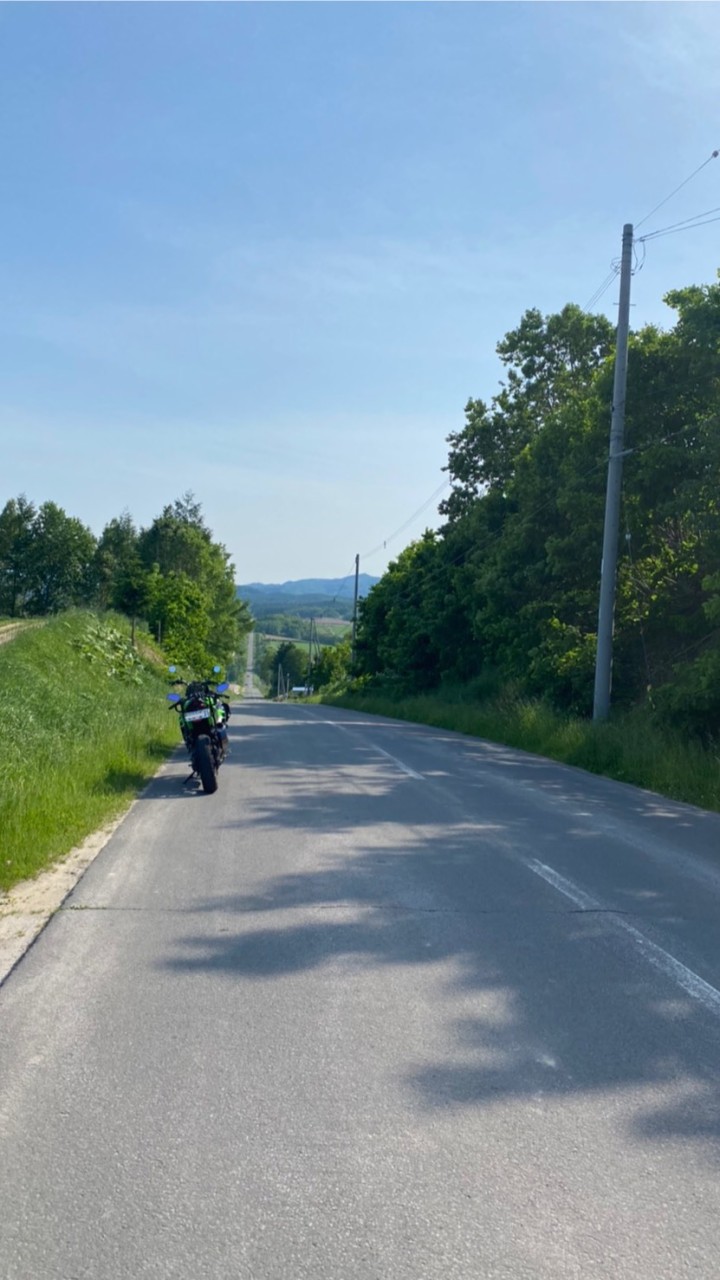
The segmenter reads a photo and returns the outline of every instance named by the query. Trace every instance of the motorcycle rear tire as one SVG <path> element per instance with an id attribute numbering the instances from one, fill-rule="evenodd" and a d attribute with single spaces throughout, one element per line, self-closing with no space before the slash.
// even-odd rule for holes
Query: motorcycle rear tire
<path id="1" fill-rule="evenodd" d="M 213 760 L 211 746 L 209 738 L 201 735 L 197 740 L 194 747 L 193 760 L 195 771 L 200 775 L 203 791 L 207 794 L 213 794 L 217 789 L 218 785 L 217 776 Z"/>

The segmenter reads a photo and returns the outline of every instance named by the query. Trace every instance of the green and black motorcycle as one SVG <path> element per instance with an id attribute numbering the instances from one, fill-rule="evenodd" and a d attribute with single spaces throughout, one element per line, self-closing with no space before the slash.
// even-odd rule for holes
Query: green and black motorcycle
<path id="1" fill-rule="evenodd" d="M 182 735 L 190 757 L 192 773 L 187 782 L 196 777 L 200 780 L 204 792 L 209 794 L 218 790 L 217 772 L 228 751 L 227 723 L 230 716 L 230 704 L 220 696 L 229 688 L 228 683 L 212 679 L 187 681 L 179 679 L 170 680 L 172 685 L 184 687 L 184 693 L 170 692 L 167 699 L 178 713 Z M 213 669 L 214 678 L 220 673 L 221 668 L 217 665 Z M 176 674 L 176 667 L 172 665 L 169 669 L 171 676 Z"/>

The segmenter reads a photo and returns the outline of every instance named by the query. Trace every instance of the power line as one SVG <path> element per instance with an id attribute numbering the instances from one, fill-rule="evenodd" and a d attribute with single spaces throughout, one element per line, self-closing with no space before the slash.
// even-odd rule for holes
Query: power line
<path id="1" fill-rule="evenodd" d="M 388 543 L 392 541 L 410 525 L 438 498 L 443 491 L 451 485 L 452 481 L 448 477 L 420 507 L 391 534 L 375 547 L 361 555 L 361 559 L 365 561 L 386 548 Z"/>
<path id="2" fill-rule="evenodd" d="M 643 242 L 652 240 L 668 234 L 672 234 L 684 231 L 688 231 L 697 227 L 720 221 L 720 214 L 719 216 L 708 218 L 703 221 L 688 220 L 686 224 L 676 224 L 667 228 L 659 230 L 639 239 Z M 697 216 L 702 218 L 702 215 Z"/>
<path id="3" fill-rule="evenodd" d="M 635 229 L 641 226 L 661 208 L 667 203 L 696 176 L 703 169 L 714 159 L 718 157 L 720 151 L 715 149 L 707 159 L 703 162 L 686 178 L 640 220 L 635 223 Z"/>
<path id="4" fill-rule="evenodd" d="M 497 532 L 486 532 L 485 538 L 472 541 L 459 552 L 422 573 L 419 580 L 414 577 L 401 585 L 396 602 L 402 605 L 411 600 L 419 585 L 421 589 L 431 586 L 438 580 L 447 579 L 449 569 L 462 566 L 464 562 L 481 557 L 503 541 L 507 531 L 503 521 L 503 527 Z M 720 415 L 711 415 L 699 421 L 692 421 L 662 437 L 650 440 L 627 451 L 628 456 L 636 457 L 652 449 L 666 444 L 693 429 L 698 430 L 720 424 Z M 517 515 L 526 520 L 531 520 L 548 508 L 558 503 L 558 492 L 553 492 L 543 501 L 527 508 L 508 512 L 507 520 Z M 576 482 L 579 486 L 589 477 L 607 466 L 608 458 L 607 453 L 604 449 L 602 455 L 584 471 L 580 472 L 576 478 Z"/>
<path id="5" fill-rule="evenodd" d="M 365 561 L 382 550 L 402 532 L 439 497 L 442 492 L 451 485 L 452 481 L 449 477 L 440 485 L 420 507 L 391 534 L 375 547 L 361 555 L 361 561 Z M 343 576 L 341 583 L 329 604 L 335 603 L 354 579 L 355 573 L 355 561 L 349 573 Z"/>
<path id="6" fill-rule="evenodd" d="M 644 268 L 646 257 L 646 249 L 644 239 L 633 240 L 633 250 L 634 264 L 632 272 L 633 275 L 637 275 Z M 637 246 L 639 243 L 642 247 L 642 257 L 638 256 Z"/>
<path id="7" fill-rule="evenodd" d="M 619 273 L 619 263 L 613 263 L 611 271 L 604 279 L 582 308 L 584 311 L 588 311 L 597 303 L 614 281 Z"/>
<path id="8" fill-rule="evenodd" d="M 639 261 L 636 253 L 633 274 L 641 270 L 645 261 L 645 242 L 666 235 L 720 221 L 720 207 L 718 207 L 647 234 L 642 237 L 637 237 L 634 243 L 643 245 L 643 256 Z M 386 538 L 371 549 L 363 553 L 362 561 L 369 559 L 383 550 L 438 498 L 443 491 L 453 483 L 448 479 L 405 521 Z M 635 230 L 646 222 L 655 213 L 666 204 L 714 159 L 720 155 L 720 150 L 716 149 L 686 178 L 640 220 L 635 225 Z M 611 269 L 584 305 L 583 310 L 588 311 L 597 304 L 614 282 L 620 272 L 620 263 L 616 260 L 611 265 Z M 349 573 L 333 599 L 333 603 L 338 597 L 351 576 Z M 711 213 L 719 215 L 710 218 Z M 453 560 L 445 563 L 453 564 Z"/>
<path id="9" fill-rule="evenodd" d="M 506 533 L 504 529 L 495 533 L 488 532 L 483 541 L 473 541 L 454 556 L 450 557 L 423 575 L 422 586 L 433 582 L 436 578 L 446 578 L 448 568 L 459 566 L 469 558 L 485 552 L 501 542 Z M 508 518 L 520 513 L 526 518 L 532 518 L 557 502 L 557 494 L 553 493 L 543 501 L 523 511 L 512 511 Z M 602 456 L 577 477 L 579 483 L 594 473 L 607 465 L 607 455 L 604 451 Z M 409 582 L 404 584 L 405 598 L 409 599 L 413 589 L 413 584 Z"/>
<path id="10" fill-rule="evenodd" d="M 639 243 L 670 231 L 693 223 L 699 219 L 707 218 L 711 215 L 720 213 L 720 206 L 679 221 L 666 227 L 657 229 L 646 234 L 642 237 L 637 238 L 637 242 Z"/>
<path id="11" fill-rule="evenodd" d="M 634 245 L 643 245 L 643 257 L 639 260 L 636 253 L 633 274 L 637 274 L 642 269 L 645 259 L 644 245 L 648 242 L 666 235 L 686 231 L 720 221 L 720 206 L 663 228 L 658 229 L 635 239 Z M 619 273 L 619 264 L 613 264 L 613 268 L 584 305 L 582 309 L 588 311 L 595 306 L 610 287 Z M 710 214 L 718 215 L 710 218 Z"/>
<path id="12" fill-rule="evenodd" d="M 720 420 L 716 414 L 708 418 L 697 421 L 692 421 L 660 438 L 648 441 L 643 445 L 634 447 L 628 450 L 628 454 L 634 456 L 642 454 L 655 447 L 664 445 L 691 430 L 700 430 L 707 427 L 717 426 Z"/>
<path id="13" fill-rule="evenodd" d="M 704 168 L 720 154 L 720 150 L 716 150 L 685 179 L 639 221 L 635 225 L 635 231 L 652 217 L 656 212 L 666 204 Z M 636 243 L 643 243 L 648 240 L 682 229 L 689 229 L 690 225 L 702 226 L 708 224 L 697 220 L 708 217 L 708 222 L 717 220 L 708 216 L 709 214 L 720 213 L 720 209 L 714 209 L 690 219 L 650 233 L 642 237 L 636 237 Z M 606 275 L 595 291 L 584 305 L 583 310 L 588 312 L 598 303 L 612 284 L 620 270 L 619 262 L 613 262 L 610 273 Z M 635 272 L 641 270 L 644 263 L 644 258 L 638 263 L 636 259 Z"/>
<path id="14" fill-rule="evenodd" d="M 353 565 L 349 573 L 345 575 L 341 580 L 341 584 L 329 604 L 334 604 L 342 593 L 347 583 L 354 578 L 354 560 Z"/>

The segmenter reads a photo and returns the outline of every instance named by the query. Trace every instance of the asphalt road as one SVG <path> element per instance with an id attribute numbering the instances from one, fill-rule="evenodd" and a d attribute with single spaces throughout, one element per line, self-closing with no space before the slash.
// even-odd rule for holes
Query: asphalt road
<path id="1" fill-rule="evenodd" d="M 179 757 L 158 777 L 0 991 L 0 1271 L 5 1280 L 176 1280 L 453 1280 L 594 1277 L 676 1280 L 720 1275 L 720 818 L 506 749 L 448 733 L 319 707 L 268 704 L 249 698 L 231 720 L 232 753 L 212 798 L 181 787 L 187 766 Z"/>

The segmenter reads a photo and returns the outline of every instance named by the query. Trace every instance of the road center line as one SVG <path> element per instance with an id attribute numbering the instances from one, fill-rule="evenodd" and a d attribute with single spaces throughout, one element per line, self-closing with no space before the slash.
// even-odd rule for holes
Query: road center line
<path id="1" fill-rule="evenodd" d="M 406 775 L 416 780 L 426 781 L 423 775 L 415 771 L 399 759 L 376 744 L 367 741 L 356 731 L 349 729 L 344 725 L 329 719 L 324 719 L 321 722 L 345 733 L 352 737 L 359 738 L 368 747 L 392 762 Z M 311 714 L 314 720 L 319 718 Z"/>
<path id="2" fill-rule="evenodd" d="M 693 998 L 715 1015 L 720 1015 L 720 992 L 681 962 L 648 938 L 621 915 L 613 915 L 613 923 L 630 937 L 645 960 L 659 972 L 671 979 Z M 531 858 L 522 858 L 523 864 L 583 910 L 609 910 L 605 905 L 545 864 Z"/>
<path id="3" fill-rule="evenodd" d="M 367 743 L 369 747 L 395 764 L 404 774 L 417 780 L 424 781 L 423 775 L 418 773 L 387 751 L 372 743 Z"/>
<path id="4" fill-rule="evenodd" d="M 544 880 L 583 911 L 602 912 L 612 916 L 614 925 L 632 940 L 640 954 L 654 969 L 673 981 L 690 996 L 716 1016 L 720 1016 L 720 992 L 688 967 L 650 939 L 621 915 L 546 864 L 534 858 L 520 856 L 519 860 L 533 873 Z M 423 777 L 390 753 L 375 744 L 368 742 L 367 746 L 391 761 L 404 773 L 417 780 L 426 781 Z M 326 719 L 324 723 L 356 736 L 344 726 Z"/>

